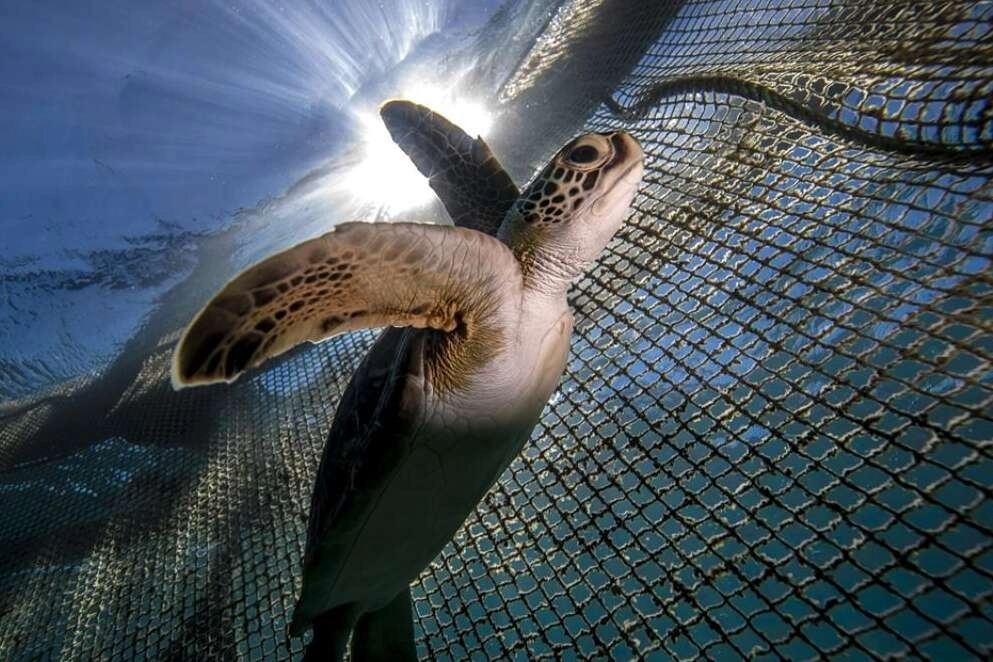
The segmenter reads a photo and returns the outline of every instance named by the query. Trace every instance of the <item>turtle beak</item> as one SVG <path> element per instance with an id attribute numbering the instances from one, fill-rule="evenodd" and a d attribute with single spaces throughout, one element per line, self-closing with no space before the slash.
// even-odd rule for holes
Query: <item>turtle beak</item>
<path id="1" fill-rule="evenodd" d="M 609 139 L 613 148 L 614 156 L 608 167 L 610 169 L 621 168 L 622 178 L 627 178 L 628 173 L 632 171 L 636 166 L 643 166 L 644 154 L 639 142 L 625 130 L 610 134 Z M 638 173 L 637 181 L 640 181 L 641 173 Z"/>
<path id="2" fill-rule="evenodd" d="M 644 156 L 642 148 L 636 139 L 627 132 L 619 131 L 609 135 L 609 139 L 614 152 L 613 158 L 605 167 L 605 174 L 612 180 L 601 197 L 595 201 L 592 207 L 593 216 L 602 217 L 622 213 L 630 204 L 642 179 L 644 168 Z"/>

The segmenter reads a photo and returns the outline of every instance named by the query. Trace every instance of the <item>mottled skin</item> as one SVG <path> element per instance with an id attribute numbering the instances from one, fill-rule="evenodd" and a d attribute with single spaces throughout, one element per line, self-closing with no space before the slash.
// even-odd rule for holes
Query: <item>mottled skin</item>
<path id="1" fill-rule="evenodd" d="M 595 259 L 620 225 L 642 176 L 642 153 L 636 141 L 625 133 L 583 135 L 566 145 L 520 196 L 509 201 L 506 176 L 480 138 L 473 143 L 457 128 L 435 115 L 422 127 L 427 109 L 399 102 L 382 113 L 393 134 L 433 182 L 442 182 L 446 207 L 464 225 L 466 199 L 487 206 L 481 220 L 500 212 L 502 223 L 476 221 L 479 230 L 433 225 L 348 223 L 264 261 L 233 279 L 196 317 L 181 341 L 174 358 L 173 383 L 178 386 L 226 381 L 303 341 L 316 342 L 343 331 L 372 326 L 394 325 L 381 336 L 356 372 L 340 403 L 315 484 L 301 596 L 294 613 L 292 634 L 315 627 L 307 658 L 341 658 L 352 633 L 352 658 L 411 658 L 414 652 L 408 587 L 453 535 L 528 438 L 565 367 L 572 324 L 566 289 Z M 471 174 L 499 170 L 498 195 L 474 193 Z"/>
<path id="2" fill-rule="evenodd" d="M 443 202 L 454 224 L 495 236 L 509 207 L 516 201 L 520 193 L 517 187 L 481 138 L 472 138 L 445 118 L 425 107 L 404 101 L 392 101 L 382 105 L 381 114 L 393 139 L 408 155 Z"/>

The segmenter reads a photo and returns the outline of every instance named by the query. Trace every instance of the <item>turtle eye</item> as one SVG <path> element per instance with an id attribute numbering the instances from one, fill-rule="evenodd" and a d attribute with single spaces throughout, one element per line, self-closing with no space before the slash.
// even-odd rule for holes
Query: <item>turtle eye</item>
<path id="1" fill-rule="evenodd" d="M 598 150 L 594 147 L 590 145 L 581 145 L 572 150 L 569 156 L 569 160 L 575 163 L 582 164 L 591 163 L 598 159 L 600 155 Z"/>

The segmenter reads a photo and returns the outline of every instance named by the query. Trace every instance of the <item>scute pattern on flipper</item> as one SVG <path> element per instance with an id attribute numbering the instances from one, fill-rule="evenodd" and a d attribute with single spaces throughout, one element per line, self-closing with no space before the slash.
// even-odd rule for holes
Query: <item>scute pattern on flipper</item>
<path id="1" fill-rule="evenodd" d="M 455 225 L 481 231 L 494 237 L 506 212 L 519 196 L 519 190 L 481 137 L 473 138 L 441 115 L 423 106 L 404 100 L 394 100 L 383 105 L 380 111 L 384 122 L 394 140 L 412 160 L 420 172 L 429 179 L 429 183 L 444 204 Z"/>
<path id="2" fill-rule="evenodd" d="M 478 233 L 448 227 L 416 224 L 347 223 L 322 236 L 300 244 L 249 268 L 230 282 L 195 318 L 180 342 L 173 360 L 173 382 L 175 387 L 235 379 L 241 372 L 302 342 L 316 342 L 345 331 L 376 326 L 394 325 L 452 331 L 459 325 L 483 320 L 506 287 L 514 287 L 518 266 L 502 243 Z"/>

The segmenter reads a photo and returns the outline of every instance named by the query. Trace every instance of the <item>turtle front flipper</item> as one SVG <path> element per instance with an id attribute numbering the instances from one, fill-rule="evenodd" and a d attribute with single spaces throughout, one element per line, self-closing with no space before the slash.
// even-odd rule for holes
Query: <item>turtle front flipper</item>
<path id="1" fill-rule="evenodd" d="M 174 388 L 235 380 L 242 372 L 305 341 L 317 342 L 346 331 L 381 326 L 410 326 L 459 333 L 464 340 L 487 337 L 491 340 L 500 323 L 499 308 L 507 295 L 522 288 L 521 270 L 511 251 L 497 239 L 456 227 L 406 223 L 345 223 L 326 234 L 304 242 L 252 266 L 233 279 L 200 311 L 181 338 L 173 357 L 172 380 Z"/>
<path id="2" fill-rule="evenodd" d="M 430 185 L 442 201 L 455 225 L 474 229 L 495 237 L 505 214 L 520 194 L 519 190 L 481 137 L 473 138 L 460 128 L 441 115 L 423 106 L 404 100 L 394 100 L 386 103 L 379 109 L 382 118 L 393 139 L 411 159 L 421 173 L 429 179 Z"/>

